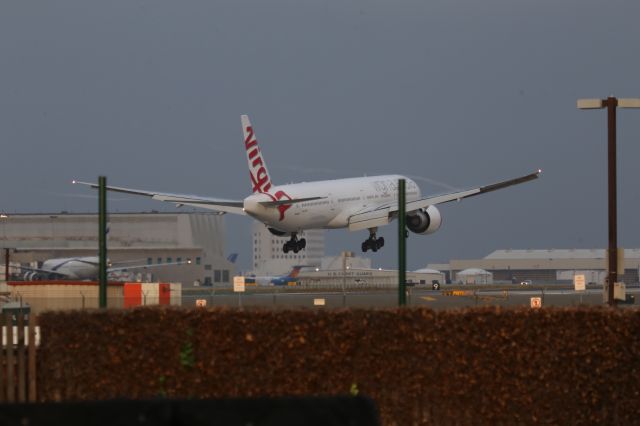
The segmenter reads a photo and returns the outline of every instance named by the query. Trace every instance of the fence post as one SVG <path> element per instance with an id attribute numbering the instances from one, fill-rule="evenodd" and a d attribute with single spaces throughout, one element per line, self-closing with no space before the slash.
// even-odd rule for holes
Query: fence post
<path id="1" fill-rule="evenodd" d="M 37 317 L 31 313 L 28 326 L 28 366 L 29 388 L 29 402 L 36 402 L 36 347 L 35 330 L 37 322 Z"/>
<path id="2" fill-rule="evenodd" d="M 0 402 L 5 402 L 6 375 L 5 372 L 6 358 L 5 353 L 6 355 L 5 346 L 3 340 L 4 335 L 6 335 L 6 331 L 4 330 L 4 326 L 0 325 L 3 330 L 3 336 L 0 336 Z M 3 318 L 0 315 L 0 323 L 2 323 L 1 319 Z"/>
<path id="3" fill-rule="evenodd" d="M 21 309 L 18 314 L 17 323 L 18 344 L 17 349 L 18 392 L 17 401 L 22 403 L 26 401 L 26 370 L 24 329 L 24 313 Z"/>
<path id="4" fill-rule="evenodd" d="M 5 318 L 7 343 L 6 348 L 6 354 L 7 378 L 6 383 L 7 397 L 6 402 L 15 402 L 15 392 L 14 369 L 15 362 L 14 358 L 13 331 L 12 314 L 6 314 Z"/>

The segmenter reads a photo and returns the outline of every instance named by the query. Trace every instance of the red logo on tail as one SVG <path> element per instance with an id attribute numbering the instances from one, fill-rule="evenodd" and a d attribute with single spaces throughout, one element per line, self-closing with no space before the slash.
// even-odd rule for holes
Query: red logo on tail
<path id="1" fill-rule="evenodd" d="M 274 201 L 278 201 L 286 197 L 286 199 L 291 200 L 293 199 L 287 194 L 283 191 L 279 191 L 277 192 L 276 192 L 275 196 L 268 193 L 264 193 L 267 195 Z M 282 205 L 276 206 L 280 214 L 279 220 L 281 221 L 284 220 L 285 216 L 285 212 L 290 208 L 291 208 L 291 204 L 286 204 Z"/>
<path id="2" fill-rule="evenodd" d="M 263 193 L 267 195 L 274 201 L 278 201 L 285 197 L 290 200 L 293 199 L 283 191 L 278 191 L 274 196 L 268 192 L 272 186 L 269 176 L 260 154 L 260 150 L 258 146 L 257 141 L 254 137 L 254 132 L 252 126 L 246 126 L 247 136 L 245 140 L 245 147 L 250 163 L 250 177 L 252 185 L 252 189 L 253 193 Z M 286 212 L 292 205 L 281 205 L 277 207 L 280 214 L 280 221 L 284 220 Z"/>
<path id="3" fill-rule="evenodd" d="M 249 126 L 245 129 L 248 135 L 245 140 L 245 148 L 248 154 L 248 158 L 250 161 L 250 176 L 252 184 L 252 189 L 253 193 L 260 192 L 268 192 L 271 187 L 271 183 L 266 169 L 264 165 L 256 139 L 254 137 L 253 127 Z"/>

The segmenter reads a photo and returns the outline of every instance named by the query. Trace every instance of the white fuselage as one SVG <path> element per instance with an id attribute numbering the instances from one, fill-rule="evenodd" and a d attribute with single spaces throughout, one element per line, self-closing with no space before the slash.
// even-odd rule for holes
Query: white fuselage
<path id="1" fill-rule="evenodd" d="M 384 175 L 378 176 L 341 179 L 292 184 L 271 187 L 268 193 L 256 193 L 244 199 L 244 209 L 247 214 L 275 229 L 288 232 L 296 232 L 306 229 L 341 228 L 348 227 L 350 216 L 397 201 L 397 187 L 399 179 L 406 179 L 406 198 L 408 202 L 420 199 L 421 193 L 417 184 L 411 179 L 398 175 Z M 289 199 L 300 199 L 319 197 L 321 199 L 278 206 L 264 206 L 259 202 L 270 201 L 279 201 Z"/>
<path id="2" fill-rule="evenodd" d="M 90 257 L 61 258 L 53 259 L 49 259 L 43 262 L 41 269 L 65 276 L 71 279 L 83 280 L 88 279 L 95 279 L 98 274 L 99 257 L 95 256 Z"/>

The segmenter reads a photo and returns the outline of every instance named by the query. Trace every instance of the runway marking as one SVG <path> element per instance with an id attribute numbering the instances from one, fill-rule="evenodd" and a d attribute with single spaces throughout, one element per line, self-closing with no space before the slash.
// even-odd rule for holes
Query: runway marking
<path id="1" fill-rule="evenodd" d="M 473 291 L 463 290 L 450 290 L 448 291 L 444 291 L 443 290 L 442 295 L 449 296 L 466 296 L 473 295 Z"/>
<path id="2" fill-rule="evenodd" d="M 420 298 L 423 299 L 427 301 L 436 301 L 436 298 L 435 298 L 428 296 L 424 296 Z"/>

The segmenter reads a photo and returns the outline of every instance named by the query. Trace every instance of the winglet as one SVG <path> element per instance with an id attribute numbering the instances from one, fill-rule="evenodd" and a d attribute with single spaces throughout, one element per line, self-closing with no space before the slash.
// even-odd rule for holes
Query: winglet
<path id="1" fill-rule="evenodd" d="M 527 182 L 538 178 L 542 171 L 543 170 L 539 169 L 534 172 L 524 176 L 497 183 L 484 186 L 479 188 L 478 194 L 485 193 L 497 190 L 511 186 Z"/>

